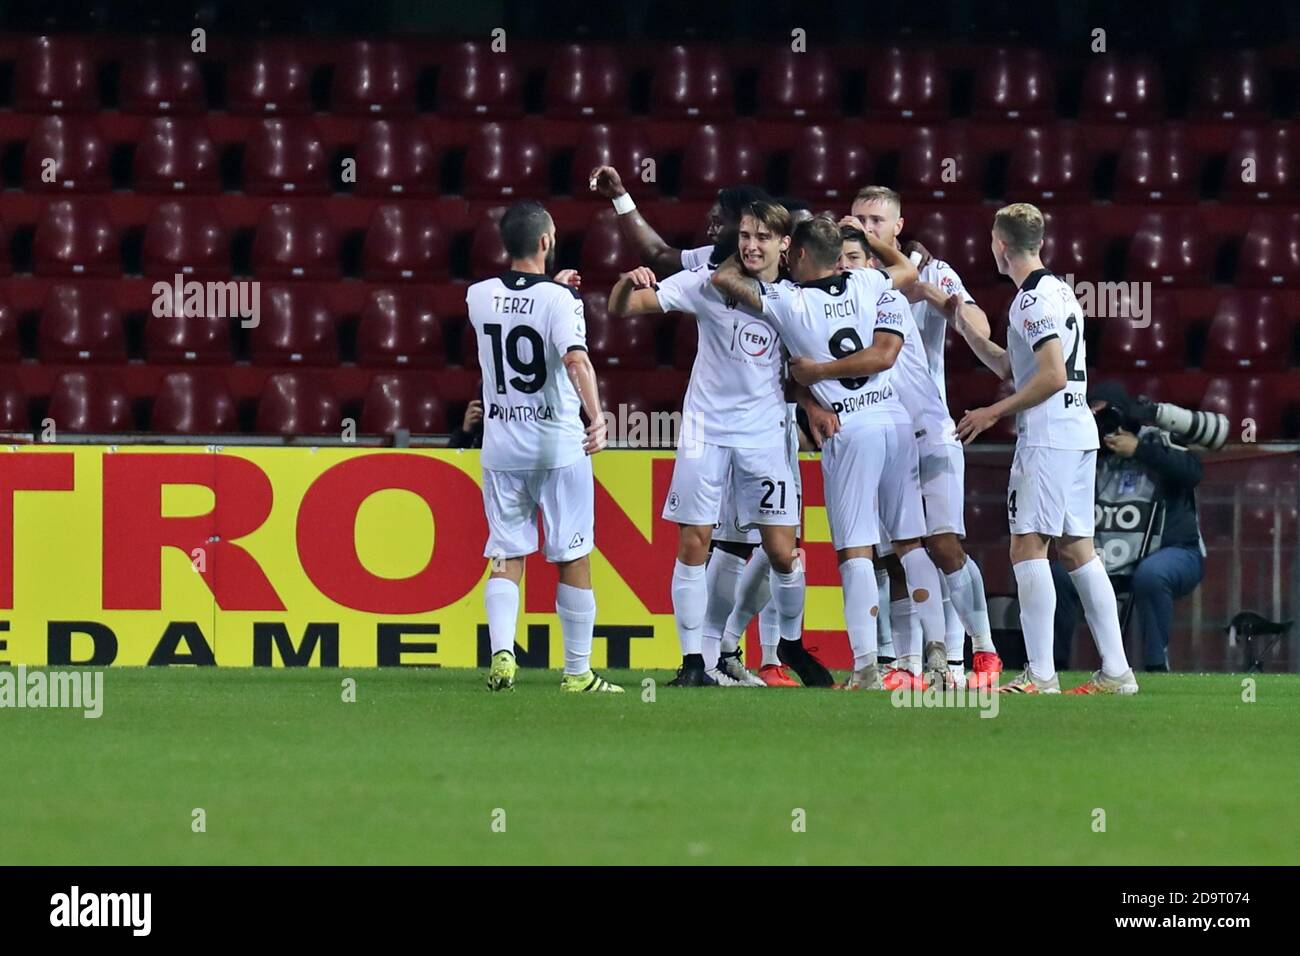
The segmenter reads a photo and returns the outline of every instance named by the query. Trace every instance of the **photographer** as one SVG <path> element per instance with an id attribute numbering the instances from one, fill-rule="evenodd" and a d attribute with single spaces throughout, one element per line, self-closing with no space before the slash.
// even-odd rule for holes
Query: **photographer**
<path id="1" fill-rule="evenodd" d="M 1195 454 L 1176 444 L 1166 429 L 1141 423 L 1147 415 L 1142 404 L 1132 400 L 1118 382 L 1101 382 L 1092 387 L 1087 398 L 1097 420 L 1102 446 L 1097 465 L 1096 542 L 1108 574 L 1121 592 L 1126 578 L 1148 671 L 1168 671 L 1167 651 L 1174 599 L 1190 594 L 1202 580 L 1204 550 L 1199 528 L 1195 490 L 1202 477 L 1202 463 Z M 1059 667 L 1068 661 L 1072 638 L 1080 618 L 1081 606 L 1072 581 L 1059 561 L 1051 562 L 1057 594 L 1055 652 Z"/>

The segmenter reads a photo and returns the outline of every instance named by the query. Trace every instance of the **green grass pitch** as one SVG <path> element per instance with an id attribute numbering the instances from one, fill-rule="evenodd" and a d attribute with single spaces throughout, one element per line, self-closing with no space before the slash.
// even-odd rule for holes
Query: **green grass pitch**
<path id="1" fill-rule="evenodd" d="M 989 720 L 973 709 L 898 709 L 886 694 L 799 690 L 666 688 L 667 672 L 609 672 L 629 689 L 624 697 L 560 695 L 557 672 L 523 671 L 514 693 L 488 694 L 480 670 L 186 670 L 120 669 L 104 673 L 104 715 L 96 720 L 65 710 L 0 710 L 0 864 L 1293 864 L 1300 862 L 1300 828 L 1293 826 L 1300 773 L 1300 677 L 1258 675 L 1255 703 L 1243 702 L 1241 675 L 1141 675 L 1143 691 L 1137 698 L 1012 698 Z M 659 680 L 654 703 L 643 702 L 640 680 Z M 356 679 L 356 703 L 341 700 L 344 677 Z M 192 832 L 193 809 L 206 813 L 206 832 Z M 1094 832 L 1097 808 L 1105 812 L 1105 832 Z M 804 811 L 804 832 L 795 832 L 796 810 Z"/>

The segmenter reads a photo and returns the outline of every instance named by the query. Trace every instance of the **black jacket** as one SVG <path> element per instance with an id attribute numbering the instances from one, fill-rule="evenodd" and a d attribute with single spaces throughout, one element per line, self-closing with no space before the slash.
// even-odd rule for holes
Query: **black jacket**
<path id="1" fill-rule="evenodd" d="M 1133 456 L 1157 485 L 1165 504 L 1165 518 L 1161 547 L 1181 546 L 1199 549 L 1201 545 L 1196 505 L 1195 490 L 1203 475 L 1202 463 L 1195 454 L 1171 443 L 1166 433 L 1156 429 L 1144 429 Z"/>

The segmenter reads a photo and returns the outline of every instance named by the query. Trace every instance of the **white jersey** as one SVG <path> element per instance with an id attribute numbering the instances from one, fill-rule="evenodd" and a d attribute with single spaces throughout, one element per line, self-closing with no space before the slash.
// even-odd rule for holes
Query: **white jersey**
<path id="1" fill-rule="evenodd" d="M 689 270 L 708 265 L 714 247 L 711 245 L 681 250 L 680 256 L 682 269 Z"/>
<path id="2" fill-rule="evenodd" d="M 913 311 L 902 292 L 890 289 L 877 302 L 878 326 L 901 328 L 904 343 L 892 369 L 891 381 L 900 400 L 909 413 L 913 429 L 919 436 L 923 431 L 930 439 L 957 440 L 951 435 L 953 428 L 944 399 L 932 376 L 922 335 L 913 317 Z"/>
<path id="3" fill-rule="evenodd" d="M 787 281 L 772 285 L 763 284 L 760 289 L 765 315 L 771 317 L 791 354 L 825 363 L 857 352 L 869 346 L 878 328 L 903 336 L 905 331 L 900 324 L 908 312 L 905 308 L 893 313 L 879 313 L 876 303 L 891 292 L 891 279 L 879 269 L 858 269 L 799 285 Z M 838 414 L 843 424 L 872 421 L 911 423 L 891 383 L 892 368 L 870 376 L 819 381 L 810 387 L 819 403 Z"/>
<path id="4" fill-rule="evenodd" d="M 475 331 L 483 380 L 484 430 L 481 463 L 483 467 L 504 472 L 565 467 L 582 458 L 585 431 L 580 416 L 580 400 L 563 364 L 563 356 L 570 350 L 587 348 L 583 303 L 576 291 L 539 274 L 508 271 L 499 276 L 470 285 L 466 298 L 469 317 Z"/>
<path id="5" fill-rule="evenodd" d="M 721 446 L 747 448 L 783 447 L 786 433 L 786 407 L 782 377 L 783 363 L 781 341 L 775 329 L 762 317 L 753 316 L 725 299 L 711 283 L 712 267 L 705 266 L 672 275 L 657 285 L 658 302 L 664 311 L 678 311 L 695 316 L 698 326 L 698 345 L 683 406 L 682 434 L 692 439 Z"/>
<path id="6" fill-rule="evenodd" d="M 941 402 L 946 410 L 947 404 L 944 359 L 946 338 L 948 325 L 943 312 L 924 299 L 911 305 L 912 315 L 921 335 L 924 344 L 930 376 L 937 387 Z M 975 304 L 956 271 L 945 261 L 932 258 L 920 271 L 919 279 L 939 288 L 947 295 L 959 294 L 963 301 L 970 304 Z"/>
<path id="7" fill-rule="evenodd" d="M 1071 288 L 1045 268 L 1030 274 L 1020 287 L 1009 309 L 1008 345 L 1015 389 L 1022 389 L 1037 371 L 1035 351 L 1046 342 L 1056 338 L 1060 341 L 1067 373 L 1067 386 L 1038 405 L 1017 413 L 1018 446 L 1039 446 L 1070 450 L 1093 450 L 1099 447 L 1097 427 L 1087 404 L 1086 350 L 1083 314 Z"/>

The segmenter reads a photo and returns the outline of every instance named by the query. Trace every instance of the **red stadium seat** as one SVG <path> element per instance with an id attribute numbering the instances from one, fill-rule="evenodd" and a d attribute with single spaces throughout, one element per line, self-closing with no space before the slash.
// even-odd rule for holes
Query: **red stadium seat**
<path id="1" fill-rule="evenodd" d="M 951 209 L 931 211 L 915 219 L 907 219 L 905 225 L 907 235 L 922 242 L 932 254 L 950 263 L 968 287 L 977 287 L 990 284 L 997 281 L 996 267 L 990 249 L 990 234 L 992 218 L 977 210 L 955 207 Z"/>
<path id="2" fill-rule="evenodd" d="M 250 352 L 253 364 L 270 365 L 332 365 L 338 363 L 338 345 L 335 320 L 323 293 L 313 285 L 274 285 L 261 289 L 260 322 L 250 331 Z"/>
<path id="3" fill-rule="evenodd" d="M 53 384 L 46 416 L 53 421 L 56 432 L 83 433 L 116 433 L 136 430 L 129 395 L 117 374 L 106 370 L 92 371 L 67 371 L 60 374 Z"/>
<path id="4" fill-rule="evenodd" d="M 449 264 L 447 245 L 432 208 L 421 204 L 383 205 L 375 209 L 365 236 L 362 254 L 364 275 L 367 279 L 382 281 L 403 280 L 427 282 L 447 278 Z"/>
<path id="5" fill-rule="evenodd" d="M 1221 296 L 1207 336 L 1203 367 L 1207 372 L 1228 373 L 1243 369 L 1254 371 L 1281 371 L 1287 367 L 1292 347 L 1292 330 L 1286 321 L 1281 297 L 1271 293 L 1250 293 L 1231 291 Z"/>
<path id="6" fill-rule="evenodd" d="M 617 169 L 629 188 L 657 189 L 654 184 L 642 184 L 641 179 L 643 160 L 652 156 L 647 138 L 639 126 L 631 124 L 617 125 L 598 123 L 583 126 L 572 160 L 572 192 L 575 197 L 589 198 L 593 196 L 589 188 L 589 177 L 592 170 L 601 165 L 611 165 Z"/>
<path id="7" fill-rule="evenodd" d="M 696 120 L 723 119 L 734 115 L 732 70 L 721 52 L 716 48 L 678 45 L 669 49 L 656 65 L 651 90 L 651 116 L 664 119 L 680 118 Z"/>
<path id="8" fill-rule="evenodd" d="M 37 121 L 26 143 L 23 158 L 23 188 L 30 192 L 107 192 L 111 187 L 109 171 L 109 150 L 94 121 L 83 117 L 47 116 Z"/>
<path id="9" fill-rule="evenodd" d="M 695 129 L 686 145 L 682 159 L 680 193 L 682 199 L 713 199 L 720 188 L 747 182 L 758 182 L 764 177 L 763 165 L 750 123 L 738 123 L 725 127 L 712 124 L 701 125 Z"/>
<path id="10" fill-rule="evenodd" d="M 146 193 L 219 193 L 221 186 L 218 151 L 203 121 L 196 119 L 158 118 L 149 122 L 133 155 L 133 183 L 136 191 Z"/>
<path id="11" fill-rule="evenodd" d="M 638 265 L 635 249 L 624 240 L 616 220 L 616 214 L 612 208 L 604 208 L 595 214 L 583 232 L 579 270 L 586 284 L 613 282 L 620 272 L 626 271 Z"/>
<path id="12" fill-rule="evenodd" d="M 177 435 L 205 435 L 237 432 L 239 428 L 236 404 L 221 375 L 215 372 L 177 371 L 164 376 L 153 404 L 150 419 L 150 430 L 158 433 Z"/>
<path id="13" fill-rule="evenodd" d="M 357 358 L 360 365 L 424 368 L 441 368 L 444 363 L 443 332 L 427 293 L 418 290 L 399 288 L 376 288 L 369 292 L 361 310 L 357 335 Z"/>
<path id="14" fill-rule="evenodd" d="M 856 137 L 833 127 L 812 126 L 804 129 L 791 155 L 789 192 L 812 203 L 829 202 L 837 208 L 848 208 L 858 188 L 869 181 L 873 163 L 866 146 Z"/>
<path id="15" fill-rule="evenodd" d="M 1199 406 L 1202 410 L 1223 413 L 1229 420 L 1229 438 L 1235 441 L 1246 426 L 1245 419 L 1252 419 L 1255 425 L 1255 441 L 1279 441 L 1282 437 L 1282 406 L 1278 399 L 1275 377 L 1236 374 L 1231 376 L 1210 379 Z"/>
<path id="16" fill-rule="evenodd" d="M 1154 308 L 1148 324 L 1141 328 L 1132 318 L 1114 317 L 1106 319 L 1102 325 L 1100 367 L 1106 372 L 1164 372 L 1180 370 L 1184 365 L 1184 344 L 1182 328 L 1176 318 L 1166 314 L 1156 314 Z"/>
<path id="17" fill-rule="evenodd" d="M 438 192 L 439 177 L 438 156 L 432 141 L 418 121 L 393 121 L 385 120 L 373 123 L 361 133 L 356 152 L 357 180 L 354 192 L 360 196 L 428 196 Z"/>
<path id="18" fill-rule="evenodd" d="M 1159 65 L 1149 58 L 1141 57 L 1127 59 L 1108 54 L 1093 58 L 1084 78 L 1082 95 L 1081 114 L 1083 119 L 1128 122 L 1150 122 L 1162 118 L 1164 103 L 1162 74 Z"/>
<path id="19" fill-rule="evenodd" d="M 337 398 L 321 378 L 297 372 L 286 372 L 271 376 L 265 383 L 257 409 L 255 429 L 257 433 L 288 436 L 339 433 L 343 426 Z"/>
<path id="20" fill-rule="evenodd" d="M 2 224 L 0 226 L 0 276 L 9 276 L 12 272 L 12 265 L 10 260 L 9 237 Z"/>
<path id="21" fill-rule="evenodd" d="M 465 156 L 463 190 L 467 199 L 514 199 L 542 197 L 548 193 L 548 169 L 542 148 L 532 131 L 523 126 L 506 126 L 490 122 L 478 129 L 472 137 Z"/>
<path id="22" fill-rule="evenodd" d="M 440 63 L 437 84 L 437 112 L 444 116 L 510 117 L 522 114 L 523 105 L 518 74 L 509 53 L 491 51 L 488 44 L 468 43 L 456 45 Z"/>
<path id="23" fill-rule="evenodd" d="M 499 233 L 499 223 L 506 207 L 496 207 L 485 211 L 472 235 L 470 253 L 471 275 L 476 281 L 501 273 L 509 268 L 510 258 L 506 252 Z"/>
<path id="24" fill-rule="evenodd" d="M 757 98 L 760 119 L 826 120 L 838 116 L 840 109 L 840 90 L 838 74 L 829 56 L 816 52 L 798 52 L 782 47 L 775 55 L 765 58 L 759 73 Z"/>
<path id="25" fill-rule="evenodd" d="M 1118 202 L 1150 203 L 1195 201 L 1199 186 L 1200 164 L 1188 141 L 1186 130 L 1178 125 L 1167 125 L 1154 128 L 1138 128 L 1130 131 L 1119 156 L 1116 173 L 1114 198 Z"/>
<path id="26" fill-rule="evenodd" d="M 144 344 L 147 360 L 154 364 L 230 364 L 233 359 L 233 352 L 231 328 L 236 319 L 203 315 L 184 315 L 183 301 L 179 306 L 170 298 L 171 316 L 149 315 L 145 322 Z"/>
<path id="27" fill-rule="evenodd" d="M 1100 279 L 1102 270 L 1099 248 L 1099 242 L 1094 223 L 1094 213 L 1091 208 L 1073 209 L 1067 207 L 1059 211 L 1045 213 L 1045 231 L 1041 257 L 1046 265 L 1059 276 L 1073 275 L 1078 279 Z"/>
<path id="28" fill-rule="evenodd" d="M 314 123 L 304 118 L 262 120 L 254 123 L 244 155 L 242 172 L 244 191 L 251 195 L 279 195 L 286 194 L 325 195 L 331 190 L 324 143 Z"/>
<path id="29" fill-rule="evenodd" d="M 476 370 L 480 368 L 477 336 L 471 323 L 466 322 L 462 331 L 460 346 L 461 362 L 463 367 Z"/>
<path id="30" fill-rule="evenodd" d="M 31 421 L 29 413 L 29 400 L 13 371 L 0 366 L 0 431 L 13 432 L 25 432 L 31 430 Z"/>
<path id="31" fill-rule="evenodd" d="M 927 121 L 947 120 L 950 114 L 948 74 L 934 51 L 910 51 L 895 47 L 872 59 L 868 72 L 865 94 L 866 113 L 870 117 Z"/>
<path id="32" fill-rule="evenodd" d="M 4 294 L 0 292 L 0 363 L 17 363 L 21 358 L 22 352 L 19 327 L 19 316 Z"/>
<path id="33" fill-rule="evenodd" d="M 340 247 L 338 235 L 323 206 L 315 204 L 296 204 L 278 203 L 268 207 L 260 218 L 252 249 L 252 267 L 255 276 L 265 279 L 300 278 L 319 279 L 337 279 L 340 274 Z"/>
<path id="34" fill-rule="evenodd" d="M 974 83 L 973 112 L 976 117 L 1029 121 L 1053 118 L 1056 113 L 1056 95 L 1053 71 L 1043 54 L 1036 50 L 996 50 L 977 70 Z"/>
<path id="35" fill-rule="evenodd" d="M 976 160 L 969 146 L 964 128 L 955 124 L 940 128 L 922 127 L 909 137 L 900 152 L 897 181 L 903 197 L 909 202 L 935 199 L 976 201 L 982 194 L 982 164 Z"/>
<path id="36" fill-rule="evenodd" d="M 554 51 L 547 65 L 545 92 L 545 110 L 549 117 L 559 119 L 592 119 L 618 117 L 626 114 L 627 78 L 618 53 L 609 47 L 571 44 Z"/>
<path id="37" fill-rule="evenodd" d="M 88 51 L 87 42 L 78 37 L 56 36 L 35 36 L 22 41 L 14 68 L 15 104 L 19 111 L 44 114 L 60 112 L 91 112 L 99 106 L 97 66 Z"/>
<path id="38" fill-rule="evenodd" d="M 130 52 L 124 61 L 121 76 L 121 107 L 123 112 L 141 114 L 197 114 L 207 110 L 203 79 L 197 59 L 191 54 L 188 35 L 162 40 L 151 38 L 142 41 L 137 49 Z"/>
<path id="39" fill-rule="evenodd" d="M 196 279 L 223 278 L 231 274 L 228 235 L 221 222 L 215 206 L 207 201 L 166 202 L 157 207 L 145 228 L 142 251 L 143 272 L 147 277 L 170 278 L 177 274 Z"/>
<path id="40" fill-rule="evenodd" d="M 99 199 L 49 201 L 41 211 L 36 225 L 33 250 L 34 270 L 37 275 L 61 275 L 112 276 L 120 275 L 119 246 L 118 233 L 111 223 L 106 206 Z"/>
<path id="41" fill-rule="evenodd" d="M 1295 200 L 1300 194 L 1300 148 L 1294 128 L 1287 124 L 1278 124 L 1264 129 L 1244 129 L 1239 132 L 1226 162 L 1223 181 L 1223 192 L 1225 201 L 1252 201 L 1271 202 Z"/>
<path id="42" fill-rule="evenodd" d="M 1010 154 L 1006 190 L 1007 194 L 1028 201 L 1048 200 L 1061 201 L 1087 198 L 1091 188 L 1091 165 L 1086 144 L 1082 143 L 1079 129 L 1070 123 L 1054 126 L 1030 127 L 1023 130 Z"/>
<path id="43" fill-rule="evenodd" d="M 1267 119 L 1271 112 L 1272 90 L 1267 70 L 1257 51 L 1234 51 L 1230 53 L 1213 54 L 1197 62 L 1195 72 L 1195 89 L 1192 100 L 1191 116 L 1195 119 L 1237 121 L 1257 121 Z"/>
<path id="44" fill-rule="evenodd" d="M 432 384 L 425 376 L 390 375 L 375 375 L 370 384 L 362 407 L 360 430 L 366 434 L 391 434 L 401 428 L 416 434 L 442 434 L 449 431 L 446 411 Z"/>
<path id="45" fill-rule="evenodd" d="M 247 52 L 231 65 L 227 87 L 227 104 L 230 113 L 246 115 L 302 115 L 311 112 L 311 72 L 294 43 L 262 42 L 247 48 Z"/>
<path id="46" fill-rule="evenodd" d="M 1152 281 L 1165 284 L 1205 284 L 1209 279 L 1211 262 L 1204 243 L 1204 233 L 1193 212 L 1177 213 L 1152 213 L 1146 216 L 1137 230 L 1129 247 L 1126 271 L 1126 278 L 1130 280 Z"/>
<path id="47" fill-rule="evenodd" d="M 593 362 L 598 368 L 649 369 L 656 366 L 656 334 L 659 321 L 659 316 L 636 316 L 610 317 L 606 311 L 607 292 L 588 293 L 583 297 L 588 346 Z"/>
<path id="48" fill-rule="evenodd" d="M 415 71 L 404 46 L 396 42 L 353 41 L 347 44 L 334 72 L 330 103 L 331 112 L 347 115 L 407 115 L 415 112 Z"/>
<path id="49" fill-rule="evenodd" d="M 116 305 L 111 289 L 81 284 L 52 286 L 46 298 L 37 329 L 38 351 L 42 361 L 51 363 L 72 362 L 124 363 L 128 357 L 122 316 Z"/>
<path id="50" fill-rule="evenodd" d="M 1252 217 L 1241 245 L 1236 279 L 1238 285 L 1252 287 L 1283 287 L 1300 283 L 1300 213 L 1283 214 L 1261 213 Z"/>

